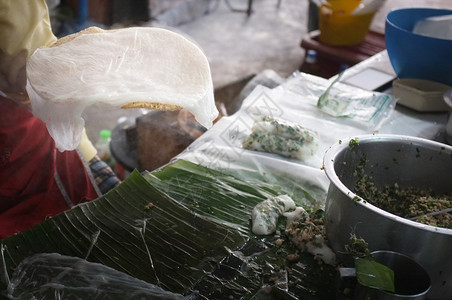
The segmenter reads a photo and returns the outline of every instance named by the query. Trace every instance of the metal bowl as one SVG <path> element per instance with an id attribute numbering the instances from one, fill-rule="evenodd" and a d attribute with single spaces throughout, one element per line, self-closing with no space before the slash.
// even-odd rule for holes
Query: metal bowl
<path id="1" fill-rule="evenodd" d="M 423 224 L 400 217 L 379 208 L 365 201 L 356 201 L 356 195 L 353 191 L 357 180 L 356 171 L 358 166 L 364 166 L 364 174 L 371 175 L 378 187 L 398 183 L 400 187 L 411 187 L 430 188 L 436 193 L 452 194 L 452 147 L 441 143 L 414 137 L 391 135 L 369 135 L 358 137 L 358 145 L 350 146 L 348 140 L 333 145 L 326 153 L 324 159 L 324 167 L 326 174 L 331 181 L 327 197 L 325 218 L 327 235 L 332 248 L 345 263 L 344 246 L 348 243 L 351 233 L 366 240 L 371 251 L 382 250 L 390 250 L 402 253 L 414 259 L 426 269 L 432 281 L 432 287 L 427 297 L 433 299 L 452 299 L 452 229 L 440 228 Z"/>

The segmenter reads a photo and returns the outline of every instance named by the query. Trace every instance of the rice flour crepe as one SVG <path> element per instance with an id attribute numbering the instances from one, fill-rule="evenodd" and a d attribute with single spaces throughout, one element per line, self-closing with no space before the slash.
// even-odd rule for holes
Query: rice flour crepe
<path id="1" fill-rule="evenodd" d="M 136 27 L 107 31 L 93 26 L 81 32 L 62 38 L 50 47 L 39 48 L 27 60 L 27 89 L 32 105 L 32 113 L 46 123 L 49 132 L 60 151 L 73 150 L 79 145 L 84 122 L 82 114 L 87 107 L 96 104 L 105 104 L 119 108 L 134 108 L 139 107 L 160 110 L 175 110 L 184 108 L 193 114 L 198 122 L 208 129 L 218 114 L 214 101 L 212 79 L 207 58 L 199 47 L 181 35 L 165 29 L 146 27 Z"/>

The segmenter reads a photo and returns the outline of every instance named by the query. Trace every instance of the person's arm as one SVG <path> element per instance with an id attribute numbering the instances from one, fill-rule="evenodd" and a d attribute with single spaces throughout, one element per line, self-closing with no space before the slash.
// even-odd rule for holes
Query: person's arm
<path id="1" fill-rule="evenodd" d="M 86 130 L 83 130 L 82 135 L 81 142 L 79 148 L 84 158 L 88 163 L 96 183 L 102 194 L 104 194 L 119 184 L 120 182 L 116 175 L 110 167 L 102 160 L 97 156 L 97 151 L 91 142 L 86 134 Z"/>
<path id="2" fill-rule="evenodd" d="M 107 193 L 107 192 L 121 183 L 121 182 L 111 168 L 102 160 L 96 155 L 89 161 L 89 166 L 97 185 L 102 193 L 103 194 Z"/>

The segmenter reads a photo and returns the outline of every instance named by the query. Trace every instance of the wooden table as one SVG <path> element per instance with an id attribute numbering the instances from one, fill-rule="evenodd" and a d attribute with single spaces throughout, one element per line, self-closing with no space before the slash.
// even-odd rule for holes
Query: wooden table
<path id="1" fill-rule="evenodd" d="M 335 75 L 344 67 L 350 67 L 369 58 L 385 49 L 385 42 L 384 35 L 370 30 L 364 41 L 359 44 L 351 46 L 331 46 L 321 43 L 319 40 L 320 30 L 309 32 L 301 41 L 301 47 L 307 51 L 311 49 L 317 52 L 318 63 L 320 67 L 320 77 L 329 78 Z"/>

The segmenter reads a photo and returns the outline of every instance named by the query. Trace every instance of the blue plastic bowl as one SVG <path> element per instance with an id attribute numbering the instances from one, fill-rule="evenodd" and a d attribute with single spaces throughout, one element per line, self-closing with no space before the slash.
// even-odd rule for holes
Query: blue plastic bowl
<path id="1" fill-rule="evenodd" d="M 452 14 L 452 10 L 423 8 L 406 8 L 393 10 L 386 15 L 385 30 L 385 39 L 387 51 L 392 65 L 399 78 L 413 78 L 429 80 L 443 83 L 452 86 L 452 40 L 441 39 L 412 33 L 415 24 L 420 20 L 428 17 Z"/>

